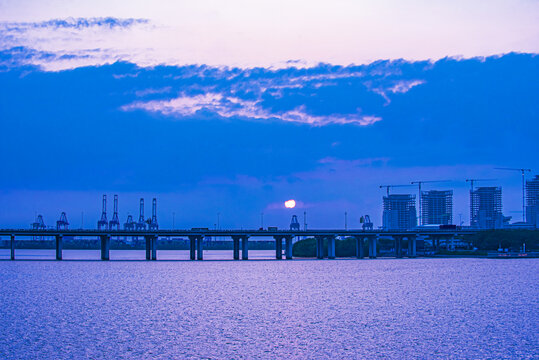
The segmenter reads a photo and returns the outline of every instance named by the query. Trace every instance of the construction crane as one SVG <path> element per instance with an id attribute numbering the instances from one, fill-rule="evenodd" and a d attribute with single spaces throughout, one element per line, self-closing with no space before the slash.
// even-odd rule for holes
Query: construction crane
<path id="1" fill-rule="evenodd" d="M 521 172 L 522 180 L 522 217 L 524 223 L 526 221 L 525 216 L 525 172 L 531 172 L 531 169 L 519 168 L 496 168 L 494 169 L 500 170 L 517 171 Z"/>
<path id="2" fill-rule="evenodd" d="M 65 212 L 62 212 L 60 218 L 57 222 L 57 230 L 67 230 L 68 228 L 69 223 Z"/>
<path id="3" fill-rule="evenodd" d="M 466 179 L 466 182 L 470 182 L 471 186 L 471 187 L 470 191 L 473 192 L 474 190 L 474 183 L 480 181 L 494 181 L 498 179 Z"/>
<path id="4" fill-rule="evenodd" d="M 431 180 L 429 181 L 412 181 L 411 184 L 413 185 L 417 184 L 418 186 L 418 198 L 419 218 L 419 224 L 421 227 L 422 221 L 422 213 L 421 194 L 421 188 L 422 184 L 427 183 L 447 182 L 449 182 L 452 180 Z"/>
<path id="5" fill-rule="evenodd" d="M 136 230 L 145 230 L 146 228 L 146 223 L 144 219 L 144 199 L 142 198 L 140 198 L 139 215 L 139 219 L 137 223 L 135 224 Z"/>
<path id="6" fill-rule="evenodd" d="M 102 213 L 101 218 L 102 219 L 98 220 L 98 230 L 105 229 L 107 229 L 108 225 L 106 210 L 106 201 L 107 203 L 106 195 L 103 195 L 102 202 Z"/>
<path id="7" fill-rule="evenodd" d="M 119 230 L 120 228 L 120 223 L 118 213 L 118 195 L 114 195 L 114 211 L 113 216 L 110 222 L 109 223 L 109 229 L 114 230 L 112 229 Z"/>
<path id="8" fill-rule="evenodd" d="M 399 187 L 409 187 L 414 185 L 407 184 L 403 184 L 401 185 L 380 185 L 379 188 L 386 188 L 387 197 L 388 195 L 389 197 L 389 190 L 390 188 Z"/>

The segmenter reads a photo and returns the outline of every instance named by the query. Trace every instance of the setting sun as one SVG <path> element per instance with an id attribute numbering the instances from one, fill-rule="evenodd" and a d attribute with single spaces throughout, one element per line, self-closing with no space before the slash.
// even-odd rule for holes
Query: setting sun
<path id="1" fill-rule="evenodd" d="M 285 207 L 288 208 L 294 208 L 296 205 L 296 201 L 292 199 L 291 200 L 285 201 Z"/>

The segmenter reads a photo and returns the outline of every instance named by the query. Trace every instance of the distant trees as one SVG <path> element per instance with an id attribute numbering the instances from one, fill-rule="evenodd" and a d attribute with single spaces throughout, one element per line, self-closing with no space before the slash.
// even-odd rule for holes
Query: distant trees
<path id="1" fill-rule="evenodd" d="M 497 250 L 498 248 L 509 249 L 513 251 L 518 251 L 522 248 L 522 244 L 526 244 L 526 250 L 539 250 L 539 230 L 488 230 L 486 231 L 481 231 L 475 234 L 467 236 L 465 239 L 471 242 L 473 246 L 481 250 Z"/>

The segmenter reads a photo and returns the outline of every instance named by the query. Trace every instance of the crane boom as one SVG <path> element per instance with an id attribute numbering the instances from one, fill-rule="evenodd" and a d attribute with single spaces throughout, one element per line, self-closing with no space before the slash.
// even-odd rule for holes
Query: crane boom
<path id="1" fill-rule="evenodd" d="M 517 171 L 521 172 L 522 178 L 522 217 L 524 223 L 526 221 L 525 216 L 525 172 L 531 172 L 531 169 L 521 168 L 510 168 L 498 167 L 494 169 L 500 170 Z"/>

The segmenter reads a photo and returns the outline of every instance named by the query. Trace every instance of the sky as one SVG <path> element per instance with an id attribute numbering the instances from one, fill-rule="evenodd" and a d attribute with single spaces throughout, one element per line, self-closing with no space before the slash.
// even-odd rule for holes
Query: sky
<path id="1" fill-rule="evenodd" d="M 497 167 L 527 167 L 539 173 L 537 154 L 539 74 L 539 1 L 382 1 L 192 1 L 153 1 L 151 6 L 141 1 L 0 1 L 0 152 L 6 154 L 0 175 L 0 220 L 5 227 L 28 227 L 38 213 L 52 226 L 63 210 L 74 227 L 93 227 L 99 218 L 102 194 L 119 194 L 121 223 L 129 214 L 138 215 L 138 199 L 145 196 L 148 216 L 152 197 L 158 197 L 158 220 L 163 228 L 184 228 L 219 225 L 223 228 L 255 228 L 261 225 L 287 227 L 294 213 L 302 220 L 305 211 L 309 228 L 343 227 L 346 211 L 349 227 L 359 227 L 359 217 L 368 213 L 377 225 L 381 225 L 382 184 L 407 184 L 416 180 L 449 180 L 428 185 L 425 189 L 454 189 L 454 222 L 469 220 L 467 178 L 494 178 L 480 185 L 503 186 L 504 214 L 521 219 L 520 173 L 493 169 Z M 401 187 L 394 193 L 418 193 L 415 187 Z M 283 203 L 292 198 L 298 203 L 295 209 L 286 209 Z"/>

